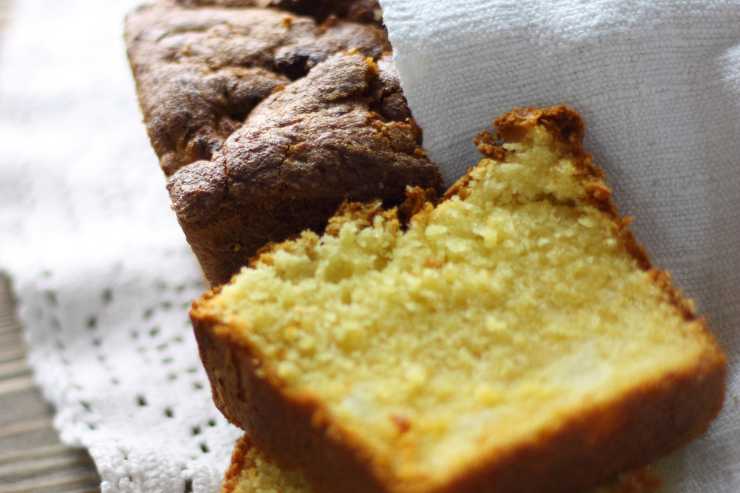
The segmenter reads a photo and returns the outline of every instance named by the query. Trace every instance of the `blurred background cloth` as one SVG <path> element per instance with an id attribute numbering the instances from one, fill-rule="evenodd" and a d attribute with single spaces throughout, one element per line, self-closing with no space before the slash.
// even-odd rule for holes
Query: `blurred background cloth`
<path id="1" fill-rule="evenodd" d="M 217 490 L 239 431 L 227 424 L 213 404 L 188 317 L 189 302 L 204 291 L 202 276 L 170 209 L 164 179 L 143 127 L 123 44 L 123 17 L 138 1 L 69 0 L 62 2 L 23 0 L 13 4 L 12 22 L 6 24 L 0 55 L 0 268 L 9 274 L 18 300 L 19 314 L 25 328 L 34 378 L 56 410 L 55 425 L 65 443 L 88 448 L 101 476 L 103 492 L 213 493 Z"/>
<path id="2" fill-rule="evenodd" d="M 657 266 L 670 269 L 688 296 L 695 298 L 730 357 L 729 393 L 723 412 L 707 436 L 664 463 L 668 491 L 679 493 L 734 493 L 740 491 L 740 370 L 737 366 L 740 349 L 740 2 L 725 0 L 449 0 L 381 0 L 403 87 L 415 117 L 424 131 L 424 143 L 432 159 L 441 165 L 448 184 L 480 158 L 471 140 L 492 118 L 517 106 L 537 106 L 567 103 L 582 113 L 587 125 L 586 148 L 594 154 L 595 162 L 605 169 L 621 213 L 636 216 L 634 230 Z"/>

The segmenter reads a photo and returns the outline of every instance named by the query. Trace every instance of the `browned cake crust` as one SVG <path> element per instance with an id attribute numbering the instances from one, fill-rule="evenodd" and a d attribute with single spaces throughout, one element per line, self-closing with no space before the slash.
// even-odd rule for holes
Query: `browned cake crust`
<path id="1" fill-rule="evenodd" d="M 126 34 L 129 55 L 149 136 L 166 175 L 173 208 L 211 284 L 226 282 L 264 243 L 281 241 L 306 229 L 321 230 L 342 200 L 382 199 L 388 204 L 402 202 L 406 185 L 440 188 L 439 172 L 420 149 L 421 133 L 412 120 L 392 63 L 382 55 L 390 49 L 384 30 L 375 21 L 357 22 L 330 16 L 320 23 L 317 19 L 334 13 L 366 21 L 366 10 L 378 7 L 375 2 L 328 1 L 322 2 L 279 1 L 280 5 L 313 14 L 307 17 L 271 8 L 242 7 L 266 2 L 228 0 L 161 2 L 135 10 L 127 19 Z"/>
<path id="2" fill-rule="evenodd" d="M 437 489 L 435 493 L 497 492 L 506 493 L 570 493 L 591 487 L 618 473 L 644 465 L 677 448 L 703 432 L 719 411 L 723 402 L 726 370 L 724 357 L 718 349 L 712 357 L 701 360 L 693 367 L 657 382 L 643 384 L 609 405 L 587 410 L 545 433 L 502 453 L 481 457 L 478 463 L 455 481 Z M 196 301 L 191 312 L 202 360 L 208 373 L 217 406 L 232 423 L 250 431 L 253 443 L 284 468 L 300 468 L 318 492 L 413 492 L 407 488 L 395 488 L 389 472 L 371 462 L 369 453 L 357 438 L 334 422 L 321 402 L 309 395 L 290 396 L 285 393 L 278 378 L 262 367 L 257 353 L 242 340 L 238 340 L 216 320 L 200 310 Z M 495 121 L 499 134 L 513 141 L 533 125 L 543 124 L 553 129 L 585 175 L 599 177 L 601 173 L 581 146 L 584 128 L 580 118 L 573 110 L 560 106 L 543 110 L 516 110 Z M 630 250 L 642 268 L 652 273 L 656 283 L 662 288 L 687 320 L 696 320 L 691 304 L 672 286 L 668 274 L 652 267 L 642 248 L 634 241 L 625 221 L 618 216 L 607 189 L 597 186 L 590 192 L 595 204 L 614 217 L 614 221 L 621 225 Z M 478 143 L 489 155 L 504 152 L 491 138 L 484 138 Z M 466 194 L 467 179 L 463 178 L 451 189 L 450 194 Z"/>
<path id="3" fill-rule="evenodd" d="M 396 97 L 400 94 L 383 62 L 378 66 L 359 55 L 339 54 L 320 64 L 306 76 L 268 98 L 251 113 L 243 126 L 230 137 L 213 161 L 199 161 L 182 168 L 171 177 L 168 184 L 174 210 L 209 280 L 215 283 L 225 282 L 261 247 L 270 241 L 280 241 L 307 229 L 320 230 L 344 199 L 367 200 L 378 197 L 388 203 L 398 203 L 404 198 L 404 188 L 409 184 L 438 188 L 441 182 L 436 169 L 419 148 L 420 133 L 408 116 L 405 104 Z"/>
<path id="4" fill-rule="evenodd" d="M 333 15 L 349 20 L 361 22 L 370 22 L 380 24 L 382 20 L 382 12 L 378 0 L 175 0 L 178 4 L 186 6 L 215 6 L 238 7 L 273 7 L 291 11 L 303 15 L 308 15 L 321 20 Z"/>
<path id="5" fill-rule="evenodd" d="M 226 8 L 222 6 L 248 2 L 219 1 L 215 7 L 180 7 L 165 0 L 141 7 L 127 17 L 126 38 L 130 60 L 137 84 L 141 106 L 152 144 L 161 160 L 163 170 L 169 175 L 184 165 L 200 159 L 210 159 L 226 138 L 238 128 L 252 109 L 276 89 L 306 75 L 310 69 L 333 54 L 352 49 L 375 59 L 390 49 L 384 30 L 376 25 L 339 20 L 321 24 L 312 16 L 298 16 L 282 10 L 259 8 Z M 190 4 L 207 2 L 180 2 Z"/>
<path id="6" fill-rule="evenodd" d="M 231 457 L 231 461 L 225 475 L 221 490 L 221 493 L 232 493 L 236 487 L 242 470 L 253 466 L 248 459 L 247 454 L 252 446 L 247 434 L 245 434 L 237 441 Z"/>

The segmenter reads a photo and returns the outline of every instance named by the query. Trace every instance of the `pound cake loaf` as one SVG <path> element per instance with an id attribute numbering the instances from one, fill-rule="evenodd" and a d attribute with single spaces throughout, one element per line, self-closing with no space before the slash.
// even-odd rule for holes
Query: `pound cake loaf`
<path id="1" fill-rule="evenodd" d="M 726 359 L 691 303 L 672 284 L 668 274 L 653 267 L 613 205 L 602 174 L 582 148 L 583 126 L 577 112 L 561 107 L 516 110 L 496 120 L 497 137 L 482 135 L 477 142 L 487 156 L 456 184 L 436 206 L 424 200 L 417 188 L 404 208 L 384 209 L 379 202 L 346 204 L 331 221 L 323 237 L 310 232 L 266 250 L 229 282 L 194 303 L 191 316 L 216 403 L 230 421 L 249 431 L 254 444 L 283 468 L 300 470 L 317 492 L 449 493 L 480 492 L 572 492 L 591 487 L 617 474 L 646 464 L 704 432 L 720 409 L 724 393 Z"/>
<path id="2" fill-rule="evenodd" d="M 233 452 L 231 462 L 227 470 L 222 487 L 221 493 L 313 493 L 314 490 L 299 471 L 281 469 L 255 447 L 251 443 L 246 434 L 237 443 Z M 655 493 L 660 486 L 660 482 L 648 467 L 620 475 L 594 490 L 590 493 Z"/>
<path id="3" fill-rule="evenodd" d="M 161 0 L 132 11 L 125 24 L 128 52 L 148 133 L 167 179 L 172 207 L 211 284 L 224 283 L 266 243 L 283 240 L 309 228 L 320 232 L 342 201 L 379 199 L 390 205 L 403 201 L 406 185 L 440 188 L 440 174 L 421 149 L 421 132 L 411 117 L 390 57 L 387 35 L 378 21 L 375 1 L 207 1 Z M 292 10 L 253 6 L 267 4 Z"/>

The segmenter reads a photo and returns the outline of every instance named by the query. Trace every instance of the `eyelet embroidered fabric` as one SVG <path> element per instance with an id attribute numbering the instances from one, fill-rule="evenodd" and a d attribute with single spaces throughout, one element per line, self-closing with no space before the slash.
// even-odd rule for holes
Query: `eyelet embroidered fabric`
<path id="1" fill-rule="evenodd" d="M 211 492 L 217 491 L 239 431 L 227 423 L 214 406 L 188 319 L 188 306 L 205 288 L 202 276 L 171 211 L 162 176 L 141 121 L 122 41 L 123 17 L 137 1 L 70 0 L 63 2 L 27 0 L 12 2 L 11 20 L 0 38 L 0 266 L 11 278 L 28 342 L 30 363 L 43 394 L 56 408 L 55 424 L 64 442 L 88 448 L 98 468 L 104 493 Z"/>

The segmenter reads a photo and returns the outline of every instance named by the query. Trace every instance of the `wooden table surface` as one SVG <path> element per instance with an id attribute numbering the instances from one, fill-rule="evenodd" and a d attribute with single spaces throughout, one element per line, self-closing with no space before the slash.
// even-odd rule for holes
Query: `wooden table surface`
<path id="1" fill-rule="evenodd" d="M 100 481 L 90 457 L 84 450 L 70 448 L 62 445 L 52 424 L 53 411 L 33 384 L 31 372 L 26 362 L 26 350 L 20 326 L 16 318 L 9 280 L 0 275 L 0 493 L 84 493 L 99 492 Z M 12 0 L 0 0 L 0 49 L 4 48 L 2 38 L 4 31 L 12 21 Z"/>
<path id="2" fill-rule="evenodd" d="M 44 400 L 39 391 L 33 384 L 30 370 L 25 359 L 26 350 L 20 326 L 15 316 L 9 282 L 4 276 L 0 281 L 0 493 L 86 493 L 99 491 L 99 479 L 92 461 L 84 450 L 70 448 L 62 445 L 52 424 L 52 409 Z"/>

